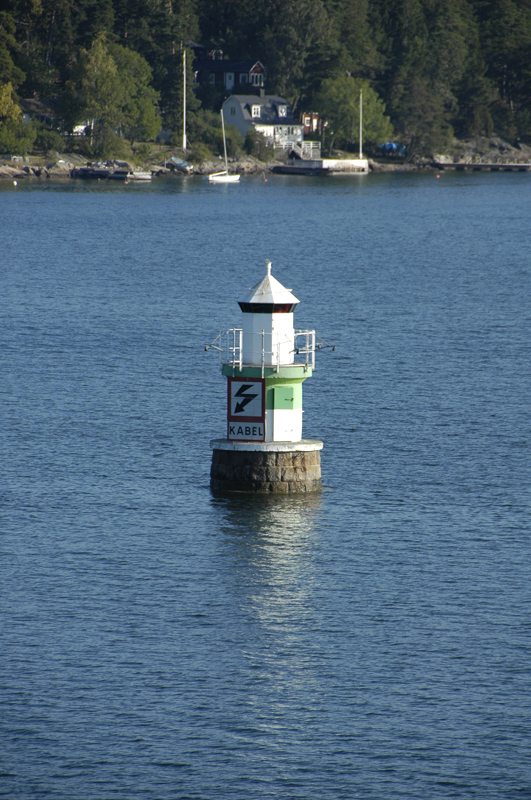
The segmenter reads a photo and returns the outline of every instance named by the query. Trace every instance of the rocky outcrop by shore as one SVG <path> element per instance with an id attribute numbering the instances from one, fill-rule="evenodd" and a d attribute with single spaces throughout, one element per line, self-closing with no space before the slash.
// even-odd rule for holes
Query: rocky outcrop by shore
<path id="1" fill-rule="evenodd" d="M 252 157 L 246 157 L 239 159 L 234 159 L 229 162 L 229 172 L 244 174 L 259 174 L 265 171 L 270 171 L 271 166 Z M 194 174 L 205 175 L 214 173 L 224 169 L 224 161 L 211 159 L 194 165 Z"/>
<path id="2" fill-rule="evenodd" d="M 531 159 L 531 147 L 523 143 L 519 142 L 513 145 L 495 135 L 488 137 L 474 137 L 463 140 L 454 139 L 451 146 L 445 151 L 444 155 L 453 157 L 457 160 L 464 160 L 468 158 L 491 158 L 499 156 L 516 161 L 527 160 Z"/>
<path id="3" fill-rule="evenodd" d="M 412 163 L 402 162 L 384 162 L 376 161 L 372 159 L 368 159 L 371 172 L 379 173 L 388 172 L 416 172 L 431 169 L 430 164 L 425 162 Z"/>
<path id="4" fill-rule="evenodd" d="M 36 177 L 41 178 L 69 178 L 74 165 L 66 161 L 60 160 L 45 167 L 28 165 L 20 166 L 16 166 L 13 164 L 0 164 L 0 178 L 4 178 L 19 179 Z"/>
<path id="5" fill-rule="evenodd" d="M 429 170 L 434 168 L 434 162 L 451 162 L 455 161 L 464 162 L 468 160 L 482 160 L 489 161 L 493 159 L 500 158 L 518 163 L 531 161 L 531 147 L 523 143 L 511 144 L 495 135 L 488 137 L 473 137 L 462 140 L 454 139 L 449 147 L 442 152 L 434 155 L 431 159 L 425 158 L 418 158 L 411 162 L 387 160 L 369 160 L 371 171 L 378 172 L 410 171 Z"/>

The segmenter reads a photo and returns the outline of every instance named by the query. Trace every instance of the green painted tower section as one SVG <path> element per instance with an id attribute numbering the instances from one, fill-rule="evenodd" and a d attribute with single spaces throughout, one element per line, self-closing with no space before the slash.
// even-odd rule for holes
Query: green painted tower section
<path id="1" fill-rule="evenodd" d="M 277 368 L 268 367 L 264 368 L 265 387 L 265 410 L 298 409 L 303 409 L 303 382 L 313 375 L 313 370 L 309 365 L 304 371 L 299 367 L 286 366 Z M 261 368 L 246 366 L 241 369 L 225 363 L 222 368 L 222 374 L 227 377 L 250 378 L 259 378 L 263 375 Z"/>

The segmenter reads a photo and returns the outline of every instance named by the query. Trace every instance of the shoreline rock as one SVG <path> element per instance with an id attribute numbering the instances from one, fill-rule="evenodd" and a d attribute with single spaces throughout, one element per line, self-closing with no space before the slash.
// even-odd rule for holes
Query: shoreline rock
<path id="1" fill-rule="evenodd" d="M 384 162 L 380 162 L 369 158 L 369 167 L 372 172 L 378 173 L 389 172 L 411 172 L 428 171 L 433 169 L 431 164 L 422 162 L 420 163 L 410 163 L 404 162 L 400 163 Z"/>
<path id="2" fill-rule="evenodd" d="M 229 160 L 229 173 L 237 173 L 242 175 L 249 174 L 258 174 L 266 171 L 270 172 L 271 166 L 252 157 L 245 157 L 240 159 L 235 159 Z M 220 171 L 224 169 L 224 163 L 220 160 L 209 159 L 194 165 L 194 174 L 205 176 Z"/>

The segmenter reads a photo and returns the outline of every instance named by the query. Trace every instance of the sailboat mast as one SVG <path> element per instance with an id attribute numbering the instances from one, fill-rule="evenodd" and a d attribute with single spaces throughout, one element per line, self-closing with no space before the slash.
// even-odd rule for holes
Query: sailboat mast
<path id="1" fill-rule="evenodd" d="M 187 49 L 183 48 L 183 138 L 182 145 L 183 151 L 186 151 L 186 50 Z"/>
<path id="2" fill-rule="evenodd" d="M 223 134 L 224 153 L 225 163 L 225 167 L 228 173 L 228 165 L 227 152 L 225 135 L 224 120 L 223 109 L 221 109 L 222 132 Z"/>

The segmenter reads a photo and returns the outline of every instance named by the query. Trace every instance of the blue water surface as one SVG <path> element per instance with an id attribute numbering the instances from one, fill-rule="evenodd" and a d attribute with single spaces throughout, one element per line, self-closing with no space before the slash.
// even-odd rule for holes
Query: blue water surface
<path id="1" fill-rule="evenodd" d="M 147 187 L 76 182 L 0 184 L 0 475 L 0 797 L 19 800 L 119 800 L 418 799 L 531 797 L 530 289 L 530 176 L 526 174 L 449 174 L 304 177 L 243 178 L 239 185 L 211 186 L 197 177 L 155 181 Z M 323 491 L 319 495 L 213 497 L 209 491 L 210 439 L 223 434 L 226 389 L 215 354 L 203 349 L 221 330 L 240 322 L 237 300 L 265 273 L 265 259 L 272 259 L 274 275 L 300 299 L 295 326 L 313 329 L 338 349 L 318 353 L 317 371 L 305 385 L 304 436 L 322 439 Z"/>

